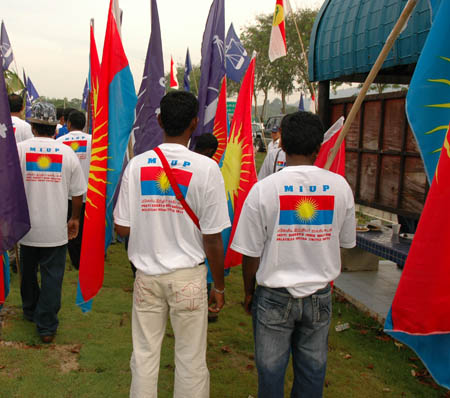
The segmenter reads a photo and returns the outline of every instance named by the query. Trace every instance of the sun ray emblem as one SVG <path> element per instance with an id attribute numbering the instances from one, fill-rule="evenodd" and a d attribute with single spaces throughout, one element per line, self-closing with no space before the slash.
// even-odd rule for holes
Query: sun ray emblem
<path id="1" fill-rule="evenodd" d="M 70 148 L 71 147 L 73 151 L 77 151 L 78 150 L 80 146 L 78 142 L 73 142 L 70 144 Z"/>
<path id="2" fill-rule="evenodd" d="M 46 170 L 50 168 L 52 162 L 51 161 L 50 157 L 46 156 L 43 156 L 39 157 L 38 161 L 37 161 L 39 169 L 42 170 Z"/>
<path id="3" fill-rule="evenodd" d="M 312 222 L 317 216 L 317 212 L 318 206 L 315 200 L 310 198 L 306 198 L 298 201 L 296 205 L 296 215 L 299 220 L 303 222 Z"/>
<path id="4" fill-rule="evenodd" d="M 157 177 L 157 187 L 160 192 L 164 194 L 168 192 L 170 188 L 170 183 L 168 178 L 165 172 L 163 171 L 161 171 Z"/>

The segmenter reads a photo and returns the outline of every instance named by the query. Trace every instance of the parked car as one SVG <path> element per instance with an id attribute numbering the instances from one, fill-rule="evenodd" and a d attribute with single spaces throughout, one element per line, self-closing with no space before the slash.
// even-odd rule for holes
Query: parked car
<path id="1" fill-rule="evenodd" d="M 266 150 L 263 137 L 264 127 L 262 123 L 252 123 L 252 129 L 253 143 L 256 152 L 263 152 Z"/>

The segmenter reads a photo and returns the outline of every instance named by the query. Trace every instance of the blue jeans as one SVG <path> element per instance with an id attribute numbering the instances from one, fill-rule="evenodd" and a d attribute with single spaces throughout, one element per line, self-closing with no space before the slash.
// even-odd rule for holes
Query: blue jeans
<path id="1" fill-rule="evenodd" d="M 285 288 L 276 289 L 258 286 L 253 299 L 252 310 L 255 351 L 255 360 L 258 373 L 258 398 L 284 398 L 284 379 L 291 352 L 293 357 L 294 380 L 291 392 L 291 398 L 303 397 L 312 398 L 322 397 L 323 388 L 326 370 L 328 345 L 328 334 L 331 318 L 331 289 L 329 285 L 309 296 L 302 298 L 293 298 Z"/>
<path id="2" fill-rule="evenodd" d="M 55 334 L 59 323 L 57 316 L 61 306 L 61 292 L 65 268 L 67 245 L 55 247 L 37 247 L 21 245 L 20 258 L 20 265 L 22 277 L 21 284 L 21 289 L 22 305 L 25 318 L 36 323 L 38 333 L 43 336 Z M 39 267 L 41 276 L 41 286 L 39 286 L 37 275 Z"/>

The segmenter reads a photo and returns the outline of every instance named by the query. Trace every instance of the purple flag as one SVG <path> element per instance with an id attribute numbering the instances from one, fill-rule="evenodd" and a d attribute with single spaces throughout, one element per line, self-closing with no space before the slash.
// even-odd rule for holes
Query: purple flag
<path id="1" fill-rule="evenodd" d="M 145 64 L 143 76 L 138 96 L 138 100 L 135 110 L 135 121 L 133 127 L 133 131 L 135 139 L 134 150 L 135 155 L 140 154 L 157 146 L 162 143 L 163 137 L 162 130 L 158 124 L 157 117 L 160 107 L 160 102 L 165 93 L 165 83 L 163 58 L 159 18 L 156 0 L 151 0 L 151 34 Z"/>
<path id="2" fill-rule="evenodd" d="M 88 110 L 89 102 L 89 95 L 88 80 L 86 79 L 83 91 L 82 97 L 82 101 L 81 108 L 86 111 Z"/>
<path id="3" fill-rule="evenodd" d="M 224 44 L 225 34 L 225 21 L 224 0 L 214 0 L 210 9 L 203 37 L 201 53 L 202 57 L 201 64 L 201 74 L 198 93 L 199 105 L 199 121 L 198 126 L 192 137 L 190 145 L 191 149 L 195 147 L 196 138 L 204 133 L 212 133 L 214 126 L 214 119 L 216 111 L 219 93 L 219 87 L 225 72 L 225 48 Z"/>
<path id="4" fill-rule="evenodd" d="M 189 76 L 192 71 L 192 65 L 189 50 L 189 48 L 188 47 L 186 54 L 185 66 L 184 75 L 184 90 L 186 91 L 190 91 L 190 78 Z"/>
<path id="5" fill-rule="evenodd" d="M 300 97 L 298 110 L 301 111 L 305 111 L 304 104 L 303 93 L 301 93 L 301 97 Z"/>
<path id="6" fill-rule="evenodd" d="M 0 185 L 1 189 L 0 202 L 0 254 L 12 248 L 16 242 L 22 238 L 30 229 L 30 222 L 28 208 L 18 154 L 11 118 L 5 81 L 2 73 L 0 79 Z"/>
<path id="7" fill-rule="evenodd" d="M 3 21 L 2 20 L 1 27 L 1 33 L 0 42 L 2 58 L 3 62 L 2 63 L 3 69 L 4 71 L 8 69 L 9 65 L 12 63 L 14 58 L 11 46 L 7 32 Z"/>
<path id="8" fill-rule="evenodd" d="M 241 42 L 235 31 L 232 23 L 231 22 L 226 38 L 226 71 L 227 77 L 237 82 L 240 82 L 246 71 L 250 63 L 250 58 L 247 52 Z"/>

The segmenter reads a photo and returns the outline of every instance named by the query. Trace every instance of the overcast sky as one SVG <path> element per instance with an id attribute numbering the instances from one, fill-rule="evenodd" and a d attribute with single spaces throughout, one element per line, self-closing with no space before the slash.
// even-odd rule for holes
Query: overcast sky
<path id="1" fill-rule="evenodd" d="M 6 27 L 20 75 L 23 67 L 33 82 L 39 94 L 50 97 L 80 98 L 88 71 L 89 35 L 89 18 L 95 18 L 95 34 L 100 60 L 103 46 L 109 0 L 15 0 L 2 7 L 2 17 Z M 169 70 L 171 53 L 176 63 L 184 64 L 186 50 L 188 46 L 193 64 L 200 64 L 200 50 L 204 27 L 212 0 L 158 0 L 165 70 Z M 134 78 L 137 91 L 141 81 L 150 33 L 150 0 L 120 0 L 119 4 L 123 11 L 122 39 Z M 275 7 L 275 0 L 225 0 L 226 31 L 232 21 L 239 36 L 244 27 L 253 23 L 256 16 L 260 14 L 272 14 Z M 324 0 L 290 0 L 294 9 L 301 7 L 319 8 Z M 16 69 L 13 63 L 10 68 Z"/>

